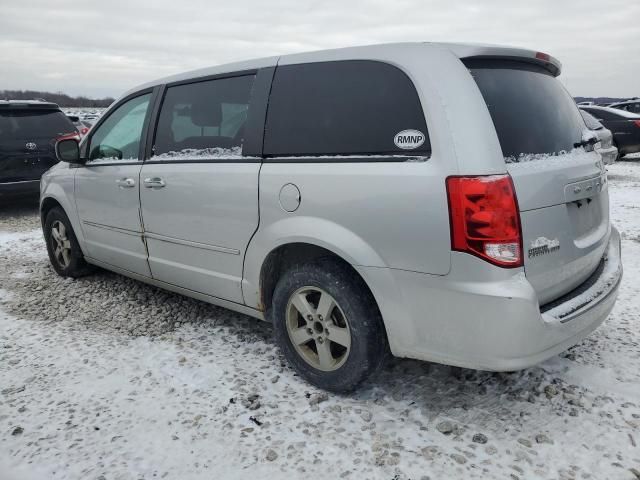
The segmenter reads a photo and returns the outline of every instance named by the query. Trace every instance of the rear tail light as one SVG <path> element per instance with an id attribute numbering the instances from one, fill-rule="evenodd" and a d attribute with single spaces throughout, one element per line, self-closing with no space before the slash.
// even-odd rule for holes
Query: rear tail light
<path id="1" fill-rule="evenodd" d="M 538 59 L 549 62 L 550 60 L 550 55 L 542 52 L 536 52 L 535 57 L 537 59 Z"/>
<path id="2" fill-rule="evenodd" d="M 448 177 L 446 181 L 449 207 L 452 249 L 458 251 L 469 253 L 500 267 L 512 268 L 523 266 L 522 241 L 520 219 L 515 191 L 511 177 L 507 175 L 494 175 L 490 176 L 458 177 Z"/>
<path id="3" fill-rule="evenodd" d="M 635 120 L 633 121 L 636 126 L 640 127 L 640 120 Z"/>
<path id="4" fill-rule="evenodd" d="M 57 141 L 72 139 L 77 140 L 78 142 L 82 139 L 80 135 L 77 131 L 75 132 L 63 134 L 56 138 L 56 142 Z"/>

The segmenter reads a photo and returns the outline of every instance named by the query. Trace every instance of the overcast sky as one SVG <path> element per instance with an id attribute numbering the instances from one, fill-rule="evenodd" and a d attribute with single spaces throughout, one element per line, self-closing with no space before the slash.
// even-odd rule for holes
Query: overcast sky
<path id="1" fill-rule="evenodd" d="M 563 63 L 562 80 L 574 96 L 640 96 L 640 0 L 497 0 L 435 1 L 431 0 L 337 1 L 271 0 L 266 1 L 220 0 L 99 0 L 0 0 L 0 89 L 34 89 L 97 96 L 117 96 L 131 87 L 155 78 L 186 70 L 257 57 L 328 48 L 399 41 L 455 41 L 505 44 L 525 47 L 550 53 Z"/>

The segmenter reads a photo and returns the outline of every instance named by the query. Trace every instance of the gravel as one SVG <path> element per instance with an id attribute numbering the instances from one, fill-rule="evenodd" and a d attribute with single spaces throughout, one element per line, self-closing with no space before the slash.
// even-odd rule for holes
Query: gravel
<path id="1" fill-rule="evenodd" d="M 329 477 L 407 480 L 425 478 L 490 478 L 635 479 L 640 457 L 636 441 L 640 427 L 640 198 L 640 164 L 621 162 L 612 168 L 616 176 L 611 180 L 612 213 L 623 237 L 625 275 L 618 304 L 606 324 L 579 345 L 533 368 L 511 373 L 482 372 L 394 358 L 379 376 L 349 396 L 324 393 L 304 382 L 290 369 L 273 343 L 270 325 L 101 270 L 80 280 L 60 279 L 48 265 L 35 205 L 0 204 L 0 472 L 15 472 L 20 479 L 81 479 L 178 478 L 182 480 L 217 478 L 272 478 Z"/>

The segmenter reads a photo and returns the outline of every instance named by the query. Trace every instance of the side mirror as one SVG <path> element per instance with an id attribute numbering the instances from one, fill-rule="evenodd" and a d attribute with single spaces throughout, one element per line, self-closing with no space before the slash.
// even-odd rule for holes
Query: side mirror
<path id="1" fill-rule="evenodd" d="M 82 164 L 85 163 L 81 160 L 80 155 L 79 144 L 77 140 L 73 139 L 64 139 L 56 142 L 55 148 L 56 156 L 59 161 L 67 162 L 73 164 Z"/>

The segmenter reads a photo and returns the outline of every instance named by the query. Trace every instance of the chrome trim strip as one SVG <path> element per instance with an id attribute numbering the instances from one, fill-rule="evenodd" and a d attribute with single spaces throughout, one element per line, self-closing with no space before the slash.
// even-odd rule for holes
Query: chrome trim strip
<path id="1" fill-rule="evenodd" d="M 148 238 L 170 243 L 208 250 L 231 254 L 236 255 L 240 255 L 240 250 L 235 249 L 226 247 L 208 244 L 180 239 L 174 237 L 170 237 L 150 232 L 145 232 L 144 236 Z"/>
<path id="2" fill-rule="evenodd" d="M 40 181 L 40 179 L 36 179 L 38 180 L 27 180 L 23 181 L 5 182 L 0 182 L 1 185 L 12 185 L 16 184 L 35 183 L 39 183 Z"/>
<path id="3" fill-rule="evenodd" d="M 101 224 L 89 221 L 83 220 L 84 225 L 133 236 L 139 236 L 165 242 L 213 251 L 235 255 L 240 255 L 240 250 L 227 247 L 220 246 L 195 242 L 148 232 L 138 232 L 111 226 Z"/>
<path id="4" fill-rule="evenodd" d="M 112 231 L 133 236 L 142 236 L 142 232 L 138 232 L 120 228 L 101 224 L 89 221 L 83 220 L 82 222 L 84 225 L 93 227 Z"/>

